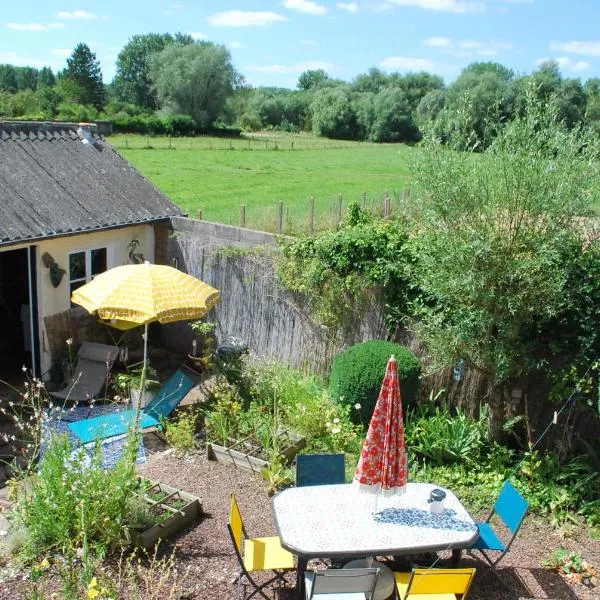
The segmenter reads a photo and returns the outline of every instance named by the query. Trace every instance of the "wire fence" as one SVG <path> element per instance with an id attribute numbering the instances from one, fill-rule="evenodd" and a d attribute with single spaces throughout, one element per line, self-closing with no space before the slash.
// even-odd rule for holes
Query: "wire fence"
<path id="1" fill-rule="evenodd" d="M 346 219 L 350 204 L 355 202 L 376 219 L 391 219 L 407 214 L 411 209 L 411 188 L 406 188 L 389 192 L 379 196 L 368 196 L 366 192 L 358 198 L 347 198 L 340 194 L 335 200 L 317 202 L 314 196 L 304 203 L 287 203 L 278 200 L 270 206 L 249 206 L 243 203 L 239 205 L 239 212 L 237 218 L 229 218 L 225 224 L 274 233 L 288 235 L 311 234 L 323 231 L 340 229 Z M 210 211 L 199 209 L 189 217 L 211 221 Z"/>

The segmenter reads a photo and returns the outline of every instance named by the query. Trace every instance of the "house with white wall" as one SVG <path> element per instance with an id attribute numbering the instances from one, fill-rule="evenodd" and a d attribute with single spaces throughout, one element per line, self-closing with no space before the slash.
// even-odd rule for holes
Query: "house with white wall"
<path id="1" fill-rule="evenodd" d="M 52 360 L 51 346 L 46 325 L 51 315 L 77 309 L 70 304 L 71 292 L 105 270 L 124 264 L 146 260 L 157 263 L 156 239 L 165 239 L 171 217 L 182 215 L 181 210 L 117 153 L 96 131 L 95 126 L 63 123 L 0 121 L 0 375 L 25 365 L 37 375 L 47 378 Z"/>

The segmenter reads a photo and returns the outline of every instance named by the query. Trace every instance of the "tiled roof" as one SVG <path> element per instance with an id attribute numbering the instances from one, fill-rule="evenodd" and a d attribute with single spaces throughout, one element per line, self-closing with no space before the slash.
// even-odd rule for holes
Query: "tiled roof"
<path id="1" fill-rule="evenodd" d="M 78 124 L 0 121 L 0 246 L 17 242 L 155 221 L 182 214 L 182 211 L 117 153 L 88 126 L 88 134 Z"/>

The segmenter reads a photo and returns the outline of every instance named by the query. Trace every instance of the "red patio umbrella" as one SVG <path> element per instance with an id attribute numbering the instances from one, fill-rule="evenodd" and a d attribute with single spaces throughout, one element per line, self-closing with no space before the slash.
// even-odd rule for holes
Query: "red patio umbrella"
<path id="1" fill-rule="evenodd" d="M 380 493 L 384 495 L 403 494 L 408 476 L 407 458 L 405 450 L 404 431 L 401 396 L 396 359 L 392 355 L 388 362 L 386 372 L 363 446 L 354 477 L 354 482 L 361 491 Z"/>

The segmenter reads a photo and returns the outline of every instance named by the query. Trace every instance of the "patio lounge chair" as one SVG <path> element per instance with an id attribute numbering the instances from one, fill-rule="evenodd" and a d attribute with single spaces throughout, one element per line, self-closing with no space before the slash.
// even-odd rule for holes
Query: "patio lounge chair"
<path id="1" fill-rule="evenodd" d="M 476 572 L 474 568 L 435 569 L 424 568 L 420 569 L 414 569 L 410 572 L 398 572 L 394 573 L 399 600 L 418 600 L 419 596 L 429 599 L 436 598 L 442 600 L 460 599 L 465 600 Z"/>
<path id="2" fill-rule="evenodd" d="M 162 429 L 162 423 L 195 385 L 198 379 L 188 370 L 178 369 L 165 383 L 157 394 L 147 406 L 140 411 L 133 409 L 128 409 L 109 414 L 69 423 L 68 426 L 83 444 L 105 439 L 126 433 L 136 425 L 142 431 L 158 430 Z"/>
<path id="3" fill-rule="evenodd" d="M 345 454 L 312 454 L 300 455 L 296 455 L 296 487 L 306 486 L 334 484 L 343 484 L 345 481 Z"/>
<path id="4" fill-rule="evenodd" d="M 230 514 L 227 526 L 234 548 L 235 553 L 240 567 L 240 571 L 237 579 L 238 585 L 237 599 L 240 599 L 242 582 L 244 578 L 255 590 L 245 598 L 248 600 L 257 594 L 266 600 L 270 600 L 263 590 L 267 586 L 277 581 L 285 583 L 284 572 L 294 568 L 294 556 L 282 547 L 278 536 L 255 538 L 248 538 L 237 501 L 233 492 L 230 499 Z M 260 584 L 253 579 L 250 572 L 272 571 L 274 575 L 266 581 Z"/>
<path id="5" fill-rule="evenodd" d="M 107 377 L 119 352 L 119 347 L 86 341 L 82 344 L 77 356 L 77 362 L 71 379 L 63 389 L 56 392 L 52 392 L 51 396 L 62 400 L 79 401 L 90 400 L 98 396 L 103 391 Z"/>
<path id="6" fill-rule="evenodd" d="M 305 573 L 305 592 L 306 600 L 327 600 L 331 599 L 340 600 L 372 600 L 375 590 L 379 572 L 379 568 L 353 568 L 351 569 L 334 569 L 318 570 Z"/>

